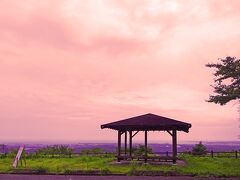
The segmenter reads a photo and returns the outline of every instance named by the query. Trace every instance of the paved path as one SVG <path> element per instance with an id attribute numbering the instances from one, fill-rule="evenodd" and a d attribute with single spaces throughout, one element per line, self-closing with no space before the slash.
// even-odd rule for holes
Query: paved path
<path id="1" fill-rule="evenodd" d="M 135 176 L 74 176 L 66 175 L 68 176 L 60 175 L 22 175 L 0 174 L 0 180 L 205 180 L 203 179 L 210 180 L 225 180 L 223 179 L 230 180 L 239 180 L 240 178 L 196 178 L 192 177 L 176 176 L 169 177 L 157 176 L 153 177 Z"/>

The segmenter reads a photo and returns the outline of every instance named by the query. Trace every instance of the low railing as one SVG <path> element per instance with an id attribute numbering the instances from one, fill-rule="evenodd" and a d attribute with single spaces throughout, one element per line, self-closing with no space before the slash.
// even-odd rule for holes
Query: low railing
<path id="1" fill-rule="evenodd" d="M 213 158 L 216 157 L 222 157 L 233 158 L 237 158 L 235 159 L 240 158 L 240 151 L 225 152 L 215 152 L 217 151 L 213 152 L 215 151 L 211 151 L 207 153 L 207 155 Z"/>
<path id="2" fill-rule="evenodd" d="M 33 156 L 36 157 L 66 157 L 74 157 L 86 155 L 87 156 L 114 156 L 118 153 L 114 152 L 91 152 L 83 153 L 79 152 L 81 153 L 74 153 L 63 155 L 65 154 L 49 154 L 43 155 L 45 154 L 26 154 L 26 158 Z M 198 157 L 202 157 L 221 158 L 234 158 L 239 159 L 240 157 L 240 150 L 238 151 L 230 151 L 226 152 L 222 151 L 210 151 L 206 153 L 208 154 L 202 155 L 197 155 Z M 154 152 L 153 154 L 149 154 L 148 157 L 151 158 L 156 158 L 160 157 L 164 159 L 165 158 L 172 157 L 172 152 L 168 151 L 164 151 L 166 152 Z M 185 154 L 193 155 L 191 151 L 181 151 L 177 153 L 178 155 Z M 135 159 L 141 158 L 143 156 L 134 155 L 134 152 L 132 156 Z M 0 157 L 5 157 L 9 154 L 5 153 L 7 154 L 1 154 Z M 129 152 L 126 156 L 124 153 L 121 153 L 121 156 L 124 156 L 129 157 Z"/>
<path id="3" fill-rule="evenodd" d="M 240 158 L 240 150 L 238 151 L 227 151 L 229 152 L 221 151 L 208 151 L 207 154 L 203 155 L 198 155 L 196 156 L 207 157 L 213 157 L 211 158 L 218 157 L 236 158 Z M 75 153 L 73 154 L 77 156 L 82 155 L 94 156 L 105 155 L 116 155 L 116 153 L 114 152 L 109 152 L 93 153 L 89 152 L 91 153 Z M 157 156 L 165 157 L 170 157 L 172 156 L 172 152 L 168 151 L 164 152 L 155 152 L 148 157 L 152 157 L 150 156 L 159 157 Z M 177 153 L 178 155 L 183 154 L 188 154 L 192 155 L 192 152 L 190 151 L 181 151 Z M 120 154 L 123 156 L 126 154 L 122 153 Z M 132 155 L 135 157 L 138 157 L 136 156 Z"/>
<path id="4" fill-rule="evenodd" d="M 211 158 L 218 157 L 233 158 L 240 158 L 240 150 L 238 151 L 227 151 L 229 152 L 223 151 L 209 151 L 204 155 L 198 155 L 196 156 L 207 157 L 213 157 Z M 172 152 L 171 152 L 165 151 L 167 152 L 156 152 L 154 153 L 162 156 L 172 156 Z M 192 152 L 190 151 L 181 151 L 183 152 L 178 152 L 178 155 L 183 154 L 188 154 L 192 155 Z"/>

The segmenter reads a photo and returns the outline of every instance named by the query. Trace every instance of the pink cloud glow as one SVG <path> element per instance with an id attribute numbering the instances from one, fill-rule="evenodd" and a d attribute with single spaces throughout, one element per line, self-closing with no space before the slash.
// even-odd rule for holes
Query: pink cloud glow
<path id="1" fill-rule="evenodd" d="M 0 8 L 0 115 L 1 122 L 0 133 L 0 140 L 9 141 L 40 141 L 44 140 L 53 141 L 57 140 L 72 141 L 116 141 L 116 132 L 99 129 L 101 124 L 149 112 L 186 121 L 193 125 L 189 134 L 180 133 L 180 140 L 236 140 L 239 134 L 237 106 L 232 103 L 223 107 L 205 102 L 212 90 L 210 86 L 213 80 L 212 71 L 204 66 L 207 62 L 215 62 L 219 58 L 229 56 L 240 57 L 240 48 L 239 44 L 240 36 L 240 1 L 236 0 L 200 0 L 196 1 L 186 0 L 134 0 L 130 1 L 106 0 L 53 0 L 47 1 L 27 0 L 23 2 L 16 0 L 2 0 Z M 152 133 L 150 139 L 154 141 L 170 140 L 167 134 Z M 141 141 L 141 134 L 137 139 Z"/>

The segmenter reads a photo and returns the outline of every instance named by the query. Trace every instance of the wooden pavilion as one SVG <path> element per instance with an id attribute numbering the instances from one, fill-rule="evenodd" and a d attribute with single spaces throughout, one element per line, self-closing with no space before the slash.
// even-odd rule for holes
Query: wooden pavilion
<path id="1" fill-rule="evenodd" d="M 167 131 L 172 137 L 172 156 L 170 159 L 174 163 L 176 163 L 177 157 L 177 131 L 183 131 L 187 133 L 189 132 L 189 128 L 191 128 L 191 124 L 164 117 L 149 113 L 149 114 L 142 115 L 122 120 L 106 124 L 101 125 L 101 129 L 107 128 L 115 130 L 119 131 L 118 132 L 118 149 L 117 158 L 119 163 L 121 159 L 126 159 L 127 156 L 128 158 L 127 151 L 127 133 L 129 133 L 129 156 L 131 159 L 132 155 L 132 140 L 135 135 L 140 131 L 144 131 L 145 135 L 145 152 L 144 159 L 146 163 L 148 158 L 147 155 L 147 142 L 148 136 L 147 138 L 148 131 Z M 125 142 L 124 155 L 121 155 L 121 135 L 125 133 Z"/>

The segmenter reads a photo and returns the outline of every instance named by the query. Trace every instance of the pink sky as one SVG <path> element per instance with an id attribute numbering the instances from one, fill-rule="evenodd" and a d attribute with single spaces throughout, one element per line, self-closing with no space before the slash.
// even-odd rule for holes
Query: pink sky
<path id="1" fill-rule="evenodd" d="M 209 62 L 216 62 L 218 58 L 229 56 L 240 57 L 240 0 L 234 0 L 104 0 L 27 0 L 23 1 L 15 0 L 1 0 L 0 13 L 0 122 L 0 141 L 116 141 L 116 132 L 109 130 L 101 130 L 100 125 L 105 123 L 151 112 L 160 115 L 185 121 L 192 124 L 189 134 L 179 133 L 179 141 L 204 140 L 236 140 L 239 135 L 237 105 L 233 102 L 225 106 L 216 105 L 205 102 L 212 90 L 210 86 L 213 81 L 213 71 L 204 65 Z M 169 135 L 163 132 L 159 133 L 150 133 L 150 140 L 158 142 L 170 141 Z M 143 135 L 138 135 L 136 139 L 141 140 Z"/>

